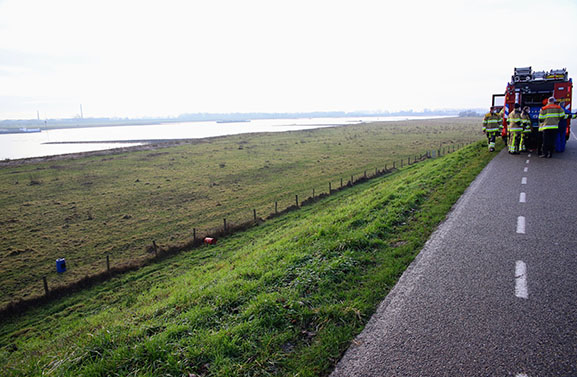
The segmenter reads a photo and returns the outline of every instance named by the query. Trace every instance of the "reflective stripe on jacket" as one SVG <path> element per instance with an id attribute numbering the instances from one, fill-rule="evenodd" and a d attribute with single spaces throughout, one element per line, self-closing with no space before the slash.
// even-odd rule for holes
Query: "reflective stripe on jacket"
<path id="1" fill-rule="evenodd" d="M 483 121 L 483 131 L 490 132 L 499 131 L 502 122 L 502 118 L 497 114 L 493 113 L 487 113 L 484 118 Z"/>
<path id="2" fill-rule="evenodd" d="M 545 106 L 541 108 L 539 116 L 539 124 L 540 122 L 539 131 L 551 129 L 558 129 L 559 120 L 567 118 L 566 117 L 564 110 L 558 105 L 550 103 Z"/>
<path id="3" fill-rule="evenodd" d="M 512 132 L 518 132 L 523 131 L 523 124 L 524 122 L 521 116 L 521 112 L 517 110 L 513 110 L 515 111 L 511 112 L 507 120 L 509 125 L 509 131 Z"/>
<path id="4" fill-rule="evenodd" d="M 529 114 L 523 112 L 521 115 L 523 126 L 524 130 L 522 131 L 525 133 L 530 133 L 532 124 L 531 119 Z"/>

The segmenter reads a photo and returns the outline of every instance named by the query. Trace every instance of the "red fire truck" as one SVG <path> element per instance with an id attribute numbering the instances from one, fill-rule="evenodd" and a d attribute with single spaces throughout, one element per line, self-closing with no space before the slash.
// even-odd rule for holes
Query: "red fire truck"
<path id="1" fill-rule="evenodd" d="M 533 149 L 535 148 L 537 141 L 538 118 L 541 107 L 547 103 L 547 99 L 552 96 L 555 97 L 557 104 L 564 108 L 567 113 L 571 113 L 572 95 L 572 79 L 568 77 L 568 73 L 566 69 L 560 69 L 548 71 L 533 71 L 531 67 L 514 68 L 514 74 L 508 84 L 504 94 L 493 94 L 492 105 L 500 110 L 502 109 L 504 114 L 502 136 L 506 139 L 507 131 L 507 119 L 509 112 L 513 110 L 515 103 L 519 103 L 523 109 L 527 105 L 530 109 L 530 114 L 533 131 L 528 141 L 528 148 Z M 555 146 L 557 152 L 562 152 L 565 147 L 565 141 L 569 139 L 570 133 L 570 118 L 565 121 L 560 122 L 559 130 L 560 134 Z"/>

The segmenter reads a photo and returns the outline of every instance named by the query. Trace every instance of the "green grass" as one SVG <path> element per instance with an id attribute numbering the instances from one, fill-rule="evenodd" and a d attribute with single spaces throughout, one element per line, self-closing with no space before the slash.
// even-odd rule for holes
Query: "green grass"
<path id="1" fill-rule="evenodd" d="M 43 295 L 42 277 L 47 276 L 50 288 L 65 285 L 106 269 L 105 258 L 109 254 L 112 266 L 133 261 L 139 261 L 150 256 L 145 250 L 154 240 L 161 246 L 183 243 L 192 238 L 193 227 L 202 235 L 222 225 L 225 217 L 230 225 L 252 219 L 254 208 L 261 218 L 274 212 L 274 202 L 278 201 L 279 211 L 295 203 L 295 194 L 301 199 L 327 191 L 329 182 L 337 188 L 342 178 L 346 184 L 352 174 L 358 178 L 366 169 L 368 174 L 400 160 L 445 145 L 471 142 L 481 137 L 478 119 L 448 119 L 368 124 L 334 128 L 271 134 L 229 136 L 169 148 L 78 159 L 0 167 L 0 286 L 0 307 L 16 299 Z M 67 259 L 68 271 L 60 276 L 55 271 L 55 258 Z"/>
<path id="2" fill-rule="evenodd" d="M 127 274 L 5 322 L 0 329 L 0 365 L 5 374 L 11 376 L 47 375 L 52 376 L 156 376 L 160 375 L 235 376 L 322 376 L 330 372 L 355 335 L 360 332 L 372 313 L 419 251 L 437 225 L 469 184 L 492 157 L 481 142 L 444 157 L 416 164 L 391 175 L 379 178 L 338 193 L 312 205 L 221 240 L 217 246 L 195 249 Z"/>

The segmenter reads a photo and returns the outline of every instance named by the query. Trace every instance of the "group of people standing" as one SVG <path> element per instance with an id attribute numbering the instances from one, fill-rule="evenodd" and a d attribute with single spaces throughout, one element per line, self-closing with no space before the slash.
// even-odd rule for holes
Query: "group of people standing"
<path id="1" fill-rule="evenodd" d="M 513 110 L 509 115 L 507 119 L 507 135 L 503 135 L 505 141 L 508 145 L 508 152 L 511 154 L 519 154 L 527 149 L 527 145 L 530 138 L 535 140 L 536 147 L 539 157 L 551 158 L 555 147 L 555 142 L 562 139 L 564 147 L 566 124 L 566 119 L 570 118 L 576 118 L 577 114 L 567 114 L 563 108 L 555 103 L 555 98 L 551 97 L 547 99 L 547 104 L 541 108 L 539 115 L 539 126 L 537 132 L 533 131 L 532 124 L 529 112 L 530 108 L 526 106 L 521 109 L 520 104 L 516 103 Z M 502 133 L 503 127 L 503 110 L 497 113 L 498 107 L 492 107 L 483 120 L 483 131 L 486 135 L 488 139 L 488 145 L 489 151 L 494 151 L 497 136 Z M 559 123 L 563 123 L 561 129 Z"/>

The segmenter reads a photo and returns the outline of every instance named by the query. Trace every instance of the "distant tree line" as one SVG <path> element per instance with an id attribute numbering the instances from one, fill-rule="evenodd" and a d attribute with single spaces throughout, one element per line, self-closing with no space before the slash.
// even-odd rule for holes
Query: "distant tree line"
<path id="1" fill-rule="evenodd" d="M 460 112 L 459 112 L 458 116 L 461 117 L 480 117 L 483 115 L 473 110 L 465 110 Z"/>

